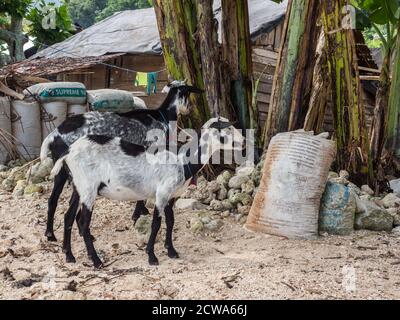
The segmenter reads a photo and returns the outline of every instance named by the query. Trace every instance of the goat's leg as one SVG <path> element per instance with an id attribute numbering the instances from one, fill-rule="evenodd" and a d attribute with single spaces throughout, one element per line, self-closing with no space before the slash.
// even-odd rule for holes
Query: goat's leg
<path id="1" fill-rule="evenodd" d="M 145 205 L 145 202 L 143 201 L 138 201 L 136 205 L 132 216 L 132 221 L 133 219 L 134 225 L 135 225 L 137 221 L 140 217 L 140 216 L 145 215 L 149 215 L 149 212 Z"/>
<path id="2" fill-rule="evenodd" d="M 81 212 L 81 216 L 78 222 L 79 225 L 82 232 L 85 244 L 87 249 L 88 255 L 91 259 L 93 263 L 95 268 L 97 269 L 101 268 L 103 264 L 99 257 L 98 256 L 93 244 L 93 241 L 90 232 L 90 225 L 92 214 L 92 209 L 89 209 L 84 203 L 82 206 Z"/>
<path id="3" fill-rule="evenodd" d="M 158 208 L 156 207 L 154 211 L 151 229 L 151 233 L 147 246 L 146 251 L 148 255 L 148 260 L 150 265 L 158 265 L 159 263 L 157 258 L 155 254 L 154 253 L 154 246 L 157 235 L 161 225 L 161 216 L 160 216 Z"/>
<path id="4" fill-rule="evenodd" d="M 74 190 L 70 202 L 70 206 L 67 212 L 64 217 L 64 232 L 63 251 L 66 255 L 66 262 L 69 263 L 75 263 L 76 261 L 75 257 L 73 255 L 71 247 L 71 233 L 73 224 L 79 205 L 79 197 L 78 193 Z"/>
<path id="5" fill-rule="evenodd" d="M 165 208 L 164 213 L 165 211 L 166 229 L 166 234 L 165 247 L 168 251 L 168 257 L 173 258 L 179 258 L 179 254 L 176 251 L 173 245 L 173 241 L 172 237 L 173 235 L 174 217 L 173 206 L 175 201 L 171 200 Z"/>
<path id="6" fill-rule="evenodd" d="M 54 217 L 57 206 L 58 201 L 62 191 L 68 179 L 68 173 L 63 166 L 59 173 L 55 176 L 53 189 L 48 201 L 48 205 L 47 226 L 45 235 L 49 241 L 57 241 L 57 240 L 54 234 Z"/>
<path id="7" fill-rule="evenodd" d="M 76 220 L 78 227 L 80 237 L 81 236 L 83 236 L 83 229 L 82 231 L 79 223 L 80 218 L 81 220 L 81 210 L 79 210 L 78 214 L 76 216 Z M 92 241 L 95 241 L 96 240 L 94 236 L 90 234 L 90 229 L 89 227 L 89 231 Z"/>

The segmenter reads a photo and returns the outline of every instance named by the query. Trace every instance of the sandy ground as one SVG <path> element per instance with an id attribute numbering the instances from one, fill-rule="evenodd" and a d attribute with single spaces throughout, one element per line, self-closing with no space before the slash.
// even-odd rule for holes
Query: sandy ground
<path id="1" fill-rule="evenodd" d="M 101 271 L 95 271 L 87 257 L 83 241 L 78 235 L 75 226 L 73 234 L 73 250 L 77 260 L 77 264 L 66 264 L 61 248 L 63 212 L 67 209 L 67 201 L 69 192 L 65 192 L 58 210 L 55 223 L 58 243 L 48 243 L 44 236 L 48 192 L 40 197 L 26 199 L 14 199 L 8 194 L 0 195 L 0 299 L 7 299 L 400 299 L 400 235 L 362 231 L 347 237 L 326 236 L 314 241 L 292 241 L 249 232 L 231 218 L 224 219 L 223 228 L 214 234 L 193 234 L 188 226 L 194 212 L 176 212 L 175 245 L 182 258 L 176 260 L 168 259 L 162 241 L 157 242 L 156 251 L 161 265 L 157 267 L 149 267 L 143 245 L 130 220 L 132 205 L 128 203 L 112 202 L 102 199 L 97 201 L 91 230 L 96 239 L 95 245 L 106 266 Z M 161 236 L 166 235 L 163 229 Z"/>

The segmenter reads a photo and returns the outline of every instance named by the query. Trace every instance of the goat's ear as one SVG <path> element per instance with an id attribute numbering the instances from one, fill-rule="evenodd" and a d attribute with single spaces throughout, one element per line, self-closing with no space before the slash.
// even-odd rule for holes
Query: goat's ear
<path id="1" fill-rule="evenodd" d="M 221 131 L 223 129 L 228 128 L 234 125 L 232 124 L 234 123 L 228 122 L 219 122 Z"/>
<path id="2" fill-rule="evenodd" d="M 200 94 L 204 93 L 204 90 L 198 88 L 194 86 L 187 86 L 187 90 L 192 93 Z"/>
<path id="3" fill-rule="evenodd" d="M 218 130 L 222 130 L 227 128 L 233 126 L 233 124 L 229 122 L 225 122 L 220 121 L 216 122 L 215 122 L 210 125 L 210 128 L 214 128 Z"/>

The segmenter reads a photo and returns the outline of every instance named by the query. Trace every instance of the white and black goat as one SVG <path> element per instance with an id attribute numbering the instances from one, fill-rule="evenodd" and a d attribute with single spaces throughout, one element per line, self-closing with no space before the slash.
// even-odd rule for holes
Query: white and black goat
<path id="1" fill-rule="evenodd" d="M 54 162 L 67 152 L 69 146 L 82 136 L 91 135 L 104 135 L 116 137 L 122 137 L 125 141 L 145 146 L 151 144 L 151 141 L 146 141 L 148 131 L 154 129 L 160 129 L 170 135 L 176 134 L 176 124 L 179 114 L 188 114 L 190 110 L 189 97 L 190 93 L 200 93 L 203 91 L 192 86 L 186 85 L 185 81 L 175 81 L 164 87 L 163 92 L 168 93 L 166 98 L 160 107 L 154 110 L 144 109 L 140 109 L 125 113 L 118 113 L 108 112 L 104 113 L 94 112 L 89 112 L 85 114 L 71 117 L 66 120 L 45 139 L 42 145 L 41 152 L 41 157 L 42 161 L 47 157 L 49 151 Z M 63 167 L 54 178 L 54 184 L 53 189 L 48 201 L 48 211 L 47 226 L 45 234 L 49 241 L 57 241 L 54 232 L 54 217 L 59 197 L 69 177 L 68 173 Z M 132 218 L 135 223 L 141 214 L 149 214 L 143 201 L 139 201 L 136 205 Z"/>
<path id="2" fill-rule="evenodd" d="M 151 234 L 147 246 L 149 265 L 158 265 L 158 260 L 154 252 L 154 243 L 161 224 L 161 214 L 165 213 L 167 230 L 165 244 L 170 258 L 178 258 L 178 254 L 174 248 L 172 241 L 172 233 L 174 222 L 173 203 L 175 198 L 181 194 L 188 185 L 191 179 L 204 165 L 215 152 L 222 150 L 242 150 L 244 138 L 226 119 L 220 117 L 209 120 L 203 127 L 202 133 L 196 148 L 189 161 L 186 161 L 192 147 L 177 155 L 166 149 L 152 153 L 146 147 L 130 143 L 118 138 L 90 135 L 79 139 L 70 146 L 68 154 L 59 159 L 53 169 L 53 174 L 57 174 L 63 167 L 67 167 L 73 179 L 74 190 L 69 210 L 66 214 L 64 246 L 67 262 L 76 262 L 71 250 L 71 229 L 77 211 L 79 210 L 78 222 L 80 233 L 84 239 L 88 253 L 96 268 L 102 267 L 102 263 L 95 250 L 90 232 L 90 225 L 94 203 L 98 194 L 112 200 L 133 201 L 149 199 L 155 199 L 155 209 L 153 217 Z"/>

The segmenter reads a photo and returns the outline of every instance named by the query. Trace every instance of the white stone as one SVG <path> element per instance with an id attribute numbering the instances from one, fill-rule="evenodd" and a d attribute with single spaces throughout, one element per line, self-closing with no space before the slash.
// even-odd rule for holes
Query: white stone
<path id="1" fill-rule="evenodd" d="M 254 169 L 254 166 L 245 166 L 241 167 L 243 166 L 236 168 L 236 175 L 240 175 L 249 176 L 253 173 Z"/>
<path id="2" fill-rule="evenodd" d="M 374 195 L 374 191 L 367 185 L 363 185 L 361 188 L 361 190 L 364 194 L 368 194 L 368 195 L 372 196 Z"/>
<path id="3" fill-rule="evenodd" d="M 179 210 L 199 210 L 206 209 L 207 207 L 195 199 L 178 199 L 175 204 L 175 208 Z"/>
<path id="4" fill-rule="evenodd" d="M 228 183 L 229 188 L 236 189 L 240 189 L 242 185 L 243 184 L 250 180 L 251 179 L 247 176 L 240 175 L 232 177 L 229 181 L 229 185 Z"/>
<path id="5" fill-rule="evenodd" d="M 392 233 L 394 233 L 400 235 L 400 226 L 395 227 L 393 230 L 392 228 Z"/>
<path id="6" fill-rule="evenodd" d="M 348 178 L 349 180 L 349 175 L 348 171 L 344 170 L 341 170 L 339 173 L 339 177 L 340 177 L 347 180 Z"/>
<path id="7" fill-rule="evenodd" d="M 382 199 L 383 205 L 386 207 L 384 208 L 389 208 L 398 207 L 400 204 L 400 198 L 399 198 L 393 193 L 391 193 L 387 195 Z"/>

